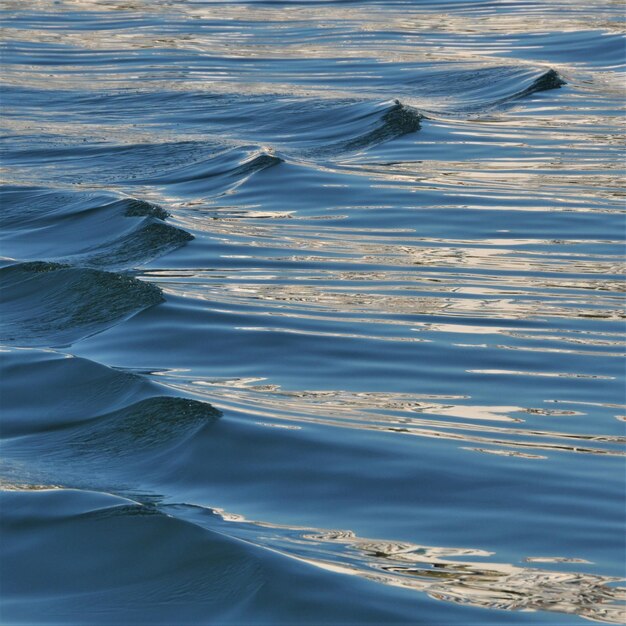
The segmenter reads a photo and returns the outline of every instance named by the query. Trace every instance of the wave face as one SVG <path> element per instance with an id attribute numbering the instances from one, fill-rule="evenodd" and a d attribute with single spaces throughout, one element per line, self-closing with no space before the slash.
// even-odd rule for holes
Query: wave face
<path id="1" fill-rule="evenodd" d="M 626 619 L 624 324 L 622 139 L 624 52 L 623 8 L 619 2 L 478 1 L 148 2 L 7 0 L 2 6 L 2 184 L 0 196 L 0 622 L 10 624 L 414 625 L 623 623 Z"/>
<path id="2" fill-rule="evenodd" d="M 165 223 L 168 213 L 160 206 L 130 198 L 118 198 L 111 194 L 70 191 L 48 191 L 37 188 L 6 187 L 0 190 L 0 200 L 7 209 L 1 218 L 3 254 L 21 260 L 41 260 L 58 261 L 86 267 L 103 267 L 125 269 L 145 264 L 151 260 L 183 245 L 194 238 L 190 233 Z"/>
<path id="3" fill-rule="evenodd" d="M 163 300 L 161 290 L 151 283 L 138 280 L 131 276 L 86 268 L 47 262 L 29 262 L 10 265 L 0 270 L 0 283 L 4 296 L 0 326 L 0 340 L 10 345 L 51 347 L 59 347 L 107 328 L 139 311 L 159 303 Z"/>

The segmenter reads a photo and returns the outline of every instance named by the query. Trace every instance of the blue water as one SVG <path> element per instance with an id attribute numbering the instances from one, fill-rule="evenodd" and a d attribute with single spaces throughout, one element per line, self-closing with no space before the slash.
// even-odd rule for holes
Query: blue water
<path id="1" fill-rule="evenodd" d="M 625 48 L 623 3 L 615 1 L 564 2 L 557 0 L 234 2 L 167 0 L 10 0 L 3 2 L 2 104 L 1 307 L 0 617 L 3 624 L 378 624 L 462 625 L 622 623 L 626 618 L 625 476 L 623 127 Z"/>

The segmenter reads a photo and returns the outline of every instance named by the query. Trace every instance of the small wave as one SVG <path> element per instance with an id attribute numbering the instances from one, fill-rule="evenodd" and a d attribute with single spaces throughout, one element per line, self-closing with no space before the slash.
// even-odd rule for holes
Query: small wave
<path id="1" fill-rule="evenodd" d="M 361 136 L 346 142 L 343 147 L 346 150 L 357 150 L 374 145 L 411 133 L 415 132 L 421 128 L 421 120 L 425 117 L 415 109 L 406 105 L 402 104 L 399 100 L 395 100 L 393 106 L 390 107 L 382 117 L 382 125 Z"/>
<path id="2" fill-rule="evenodd" d="M 184 230 L 156 221 L 145 222 L 127 235 L 113 242 L 94 253 L 90 253 L 70 257 L 66 260 L 86 266 L 102 266 L 112 268 L 124 268 L 143 264 L 182 246 L 194 238 L 191 234 Z"/>
<path id="3" fill-rule="evenodd" d="M 552 68 L 537 78 L 527 87 L 506 98 L 499 101 L 504 102 L 508 100 L 513 100 L 522 98 L 533 94 L 539 92 L 553 89 L 557 89 L 567 84 L 565 80 Z"/>
<path id="4" fill-rule="evenodd" d="M 124 205 L 124 215 L 127 217 L 153 217 L 162 220 L 164 220 L 171 215 L 160 206 L 142 200 L 132 199 L 119 201 Z"/>
<path id="5" fill-rule="evenodd" d="M 0 336 L 6 368 L 0 381 L 0 527 L 2 620 L 9 623 L 342 624 L 623 621 L 623 512 L 624 415 L 621 268 L 620 112 L 624 41 L 616 2 L 569 3 L 448 0 L 444 2 L 265 0 L 251 4 L 168 1 L 27 3 L 8 1 L 2 153 L 5 181 L 42 187 L 9 187 L 0 214 L 2 233 Z M 170 258 L 152 260 L 190 241 L 194 244 Z"/>
<path id="6" fill-rule="evenodd" d="M 352 137 L 314 148 L 305 152 L 306 156 L 326 156 L 363 150 L 419 130 L 424 116 L 415 108 L 404 104 L 396 99 L 390 104 L 386 102 L 384 112 L 381 116 L 379 110 L 372 111 L 354 121 L 345 123 L 346 131 L 353 133 Z M 363 132 L 364 121 L 368 121 L 369 129 Z M 358 130 L 354 127 L 358 125 Z"/>
<path id="7" fill-rule="evenodd" d="M 94 417 L 111 413 L 148 397 L 163 394 L 162 387 L 153 383 L 136 373 L 115 369 L 85 358 L 71 356 L 57 351 L 28 348 L 5 348 L 0 353 L 1 374 L 0 379 L 0 397 L 2 397 L 1 438 L 5 439 L 65 428 L 83 422 L 87 416 Z"/>
<path id="8" fill-rule="evenodd" d="M 258 171 L 269 168 L 284 162 L 284 159 L 268 152 L 261 152 L 245 161 L 231 173 L 236 176 L 245 176 Z"/>
<path id="9" fill-rule="evenodd" d="M 274 154 L 272 150 L 255 148 L 251 149 L 246 145 L 216 152 L 208 158 L 176 169 L 163 171 L 148 179 L 131 181 L 135 184 L 154 184 L 171 186 L 175 189 L 179 186 L 183 187 L 186 192 L 202 190 L 218 191 L 222 188 L 231 186 L 233 182 L 238 183 L 255 173 L 282 163 L 284 159 Z"/>
<path id="10" fill-rule="evenodd" d="M 204 425 L 214 422 L 222 413 L 207 403 L 185 398 L 162 396 L 147 399 L 115 412 L 70 428 L 60 433 L 61 437 L 68 442 L 74 454 L 89 454 L 100 460 L 102 456 L 118 456 L 122 454 L 134 455 L 147 448 L 155 448 L 181 441 Z"/>
<path id="11" fill-rule="evenodd" d="M 207 612 L 219 623 L 242 623 L 231 615 L 235 605 L 245 606 L 263 586 L 264 580 L 271 573 L 262 571 L 262 565 L 251 550 L 233 541 L 169 516 L 139 502 L 104 493 L 62 489 L 0 491 L 2 536 L 0 580 L 3 592 L 3 621 L 7 623 L 46 622 L 73 624 L 149 623 L 153 624 L 206 623 Z"/>
<path id="12" fill-rule="evenodd" d="M 137 279 L 129 275 L 50 262 L 28 262 L 11 265 L 0 269 L 0 284 L 4 294 L 0 327 L 0 340 L 11 345 L 53 347 L 68 345 L 79 339 L 101 331 L 142 310 L 160 303 L 164 300 L 161 290 L 154 285 Z"/>
<path id="13" fill-rule="evenodd" d="M 388 585 L 426 594 L 435 600 L 467 606 L 508 611 L 548 611 L 568 615 L 579 615 L 591 620 L 606 623 L 621 624 L 625 616 L 623 602 L 625 587 L 615 585 L 624 579 L 577 572 L 560 572 L 494 562 L 492 552 L 471 548 L 428 546 L 390 540 L 363 538 L 348 530 L 326 530 L 250 521 L 240 515 L 234 515 L 221 510 L 186 504 L 163 506 L 164 511 L 198 525 L 276 552 L 283 556 L 326 570 L 361 577 L 383 585 Z M 553 562 L 585 563 L 580 559 L 562 559 Z"/>
<path id="14" fill-rule="evenodd" d="M 145 399 L 116 411 L 69 425 L 61 425 L 55 430 L 48 428 L 42 432 L 7 441 L 3 447 L 7 458 L 28 459 L 29 473 L 40 473 L 40 480 L 52 479 L 73 485 L 86 483 L 83 473 L 86 464 L 115 472 L 122 469 L 111 461 L 122 458 L 139 461 L 144 453 L 154 454 L 179 444 L 203 427 L 216 421 L 222 413 L 207 403 L 179 397 L 160 396 Z M 92 477 L 90 484 L 99 484 L 99 478 Z"/>
<path id="15" fill-rule="evenodd" d="M 119 480 L 127 484 L 133 478 L 127 473 L 129 463 L 146 461 L 154 467 L 154 455 L 172 449 L 221 417 L 221 412 L 207 402 L 171 395 L 171 390 L 148 380 L 140 374 L 117 370 L 83 358 L 71 357 L 55 351 L 5 347 L 1 353 L 2 373 L 0 392 L 3 402 L 1 427 L 2 463 L 0 470 L 0 483 L 13 484 L 59 484 L 91 488 L 95 486 L 110 489 Z M 23 370 L 29 371 L 30 379 L 24 380 Z M 94 471 L 85 472 L 87 467 Z"/>
<path id="16" fill-rule="evenodd" d="M 2 189 L 2 197 L 8 208 L 2 218 L 3 234 L 3 250 L 5 254 L 21 261 L 46 260 L 74 265 L 104 267 L 114 269 L 128 268 L 148 262 L 186 244 L 194 237 L 188 232 L 165 223 L 168 213 L 158 205 L 133 198 L 118 198 L 114 194 L 14 187 Z M 38 237 L 32 238 L 32 229 L 37 229 Z"/>
<path id="17" fill-rule="evenodd" d="M 524 66 L 495 66 L 470 69 L 457 69 L 451 68 L 422 73 L 408 82 L 411 88 L 410 97 L 422 103 L 424 110 L 436 117 L 451 114 L 458 116 L 487 112 L 513 104 L 517 101 L 538 92 L 560 88 L 567 83 L 555 69 L 540 72 L 536 69 L 530 69 Z"/>

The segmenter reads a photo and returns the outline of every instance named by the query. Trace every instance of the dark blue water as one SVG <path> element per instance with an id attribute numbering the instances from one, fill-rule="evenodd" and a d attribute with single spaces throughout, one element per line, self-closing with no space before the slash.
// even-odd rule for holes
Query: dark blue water
<path id="1" fill-rule="evenodd" d="M 2 346 L 0 504 L 0 616 L 3 624 L 563 624 L 624 622 L 625 585 L 624 198 L 623 192 L 624 18 L 622 2 L 501 1 L 273 2 L 226 3 L 176 0 L 3 1 L 1 260 L 0 342 Z"/>

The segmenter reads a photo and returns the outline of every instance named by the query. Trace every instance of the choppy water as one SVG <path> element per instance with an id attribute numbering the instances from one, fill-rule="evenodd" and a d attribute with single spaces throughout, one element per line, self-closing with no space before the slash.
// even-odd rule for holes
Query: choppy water
<path id="1" fill-rule="evenodd" d="M 621 622 L 624 618 L 624 421 L 623 176 L 624 31 L 622 2 L 606 0 L 311 2 L 218 3 L 176 0 L 4 1 L 3 6 L 3 159 L 0 339 L 2 343 L 1 614 L 4 624 L 471 624 Z"/>

